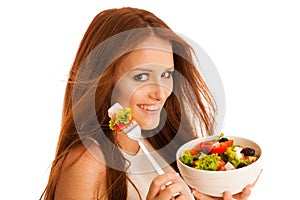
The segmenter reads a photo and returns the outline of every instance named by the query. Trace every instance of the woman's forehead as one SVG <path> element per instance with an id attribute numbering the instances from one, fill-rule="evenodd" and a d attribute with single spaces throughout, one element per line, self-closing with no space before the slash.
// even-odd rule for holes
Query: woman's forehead
<path id="1" fill-rule="evenodd" d="M 172 45 L 167 41 L 153 36 L 148 38 L 135 47 L 134 50 L 126 54 L 121 60 L 118 67 L 118 76 L 122 76 L 128 72 L 130 70 L 134 68 L 141 67 L 143 68 L 151 66 L 160 66 L 166 68 L 170 68 L 174 67 L 173 54 L 172 49 Z"/>
<path id="2" fill-rule="evenodd" d="M 174 66 L 173 58 L 173 54 L 174 53 L 163 50 L 157 49 L 140 49 L 129 53 L 123 60 L 120 64 L 120 68 L 124 68 L 122 69 L 126 71 L 139 66 L 149 66 L 153 65 L 164 66 L 169 68 Z"/>
<path id="3" fill-rule="evenodd" d="M 172 52 L 172 46 L 170 42 L 154 36 L 152 36 L 147 38 L 140 43 L 134 48 L 135 50 L 142 49 L 154 49 L 161 50 L 169 52 Z"/>

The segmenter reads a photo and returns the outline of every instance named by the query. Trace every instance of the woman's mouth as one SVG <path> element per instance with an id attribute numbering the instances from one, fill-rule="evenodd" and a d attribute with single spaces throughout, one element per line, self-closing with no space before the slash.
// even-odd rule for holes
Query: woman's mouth
<path id="1" fill-rule="evenodd" d="M 160 108 L 160 106 L 158 105 L 142 104 L 138 104 L 137 106 L 142 109 L 146 111 L 158 111 Z"/>

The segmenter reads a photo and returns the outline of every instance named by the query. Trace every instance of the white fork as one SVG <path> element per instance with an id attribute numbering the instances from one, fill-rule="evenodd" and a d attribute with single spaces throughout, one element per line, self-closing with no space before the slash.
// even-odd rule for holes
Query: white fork
<path id="1" fill-rule="evenodd" d="M 144 144 L 141 139 L 142 139 L 141 129 L 140 127 L 134 119 L 133 121 L 124 128 L 121 130 L 128 135 L 128 137 L 132 139 L 137 141 L 140 147 L 145 154 L 148 159 L 159 175 L 165 174 L 165 172 L 163 170 L 152 156 Z M 123 109 L 123 108 L 119 103 L 115 103 L 108 111 L 109 118 L 110 117 L 112 117 L 113 113 L 118 110 Z M 172 183 L 170 180 L 165 186 L 172 184 Z M 177 193 L 172 196 L 175 197 L 176 197 L 180 194 L 178 193 Z"/>

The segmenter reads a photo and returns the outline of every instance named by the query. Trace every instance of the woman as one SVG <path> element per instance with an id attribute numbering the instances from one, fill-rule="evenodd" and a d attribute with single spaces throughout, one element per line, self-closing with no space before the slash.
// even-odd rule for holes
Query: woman
<path id="1" fill-rule="evenodd" d="M 205 82 L 194 65 L 193 50 L 187 43 L 173 32 L 164 22 L 148 11 L 134 8 L 109 9 L 100 13 L 94 18 L 83 37 L 70 72 L 65 94 L 61 131 L 47 186 L 41 198 L 50 199 L 172 199 L 175 193 L 177 199 L 215 199 L 195 191 L 191 192 L 185 183 L 179 178 L 175 158 L 176 151 L 181 145 L 190 140 L 198 137 L 197 131 L 201 132 L 202 136 L 212 134 L 214 129 L 216 108 L 214 100 Z M 131 109 L 135 119 L 142 129 L 144 140 L 150 150 L 159 154 L 156 158 L 166 173 L 159 175 L 147 165 L 146 160 L 135 158 L 141 155 L 137 141 L 130 139 L 123 131 L 111 131 L 108 126 L 110 119 L 106 111 L 116 102 Z M 239 199 L 247 199 L 250 194 L 250 184 L 243 192 L 234 196 Z M 225 191 L 223 199 L 233 199 L 229 193 Z"/>

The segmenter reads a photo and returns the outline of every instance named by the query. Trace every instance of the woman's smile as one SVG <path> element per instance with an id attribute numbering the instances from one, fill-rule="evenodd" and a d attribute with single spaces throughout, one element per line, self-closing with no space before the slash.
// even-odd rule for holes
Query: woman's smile
<path id="1" fill-rule="evenodd" d="M 148 113 L 155 113 L 159 111 L 161 106 L 157 104 L 138 104 L 136 105 L 144 111 Z"/>

